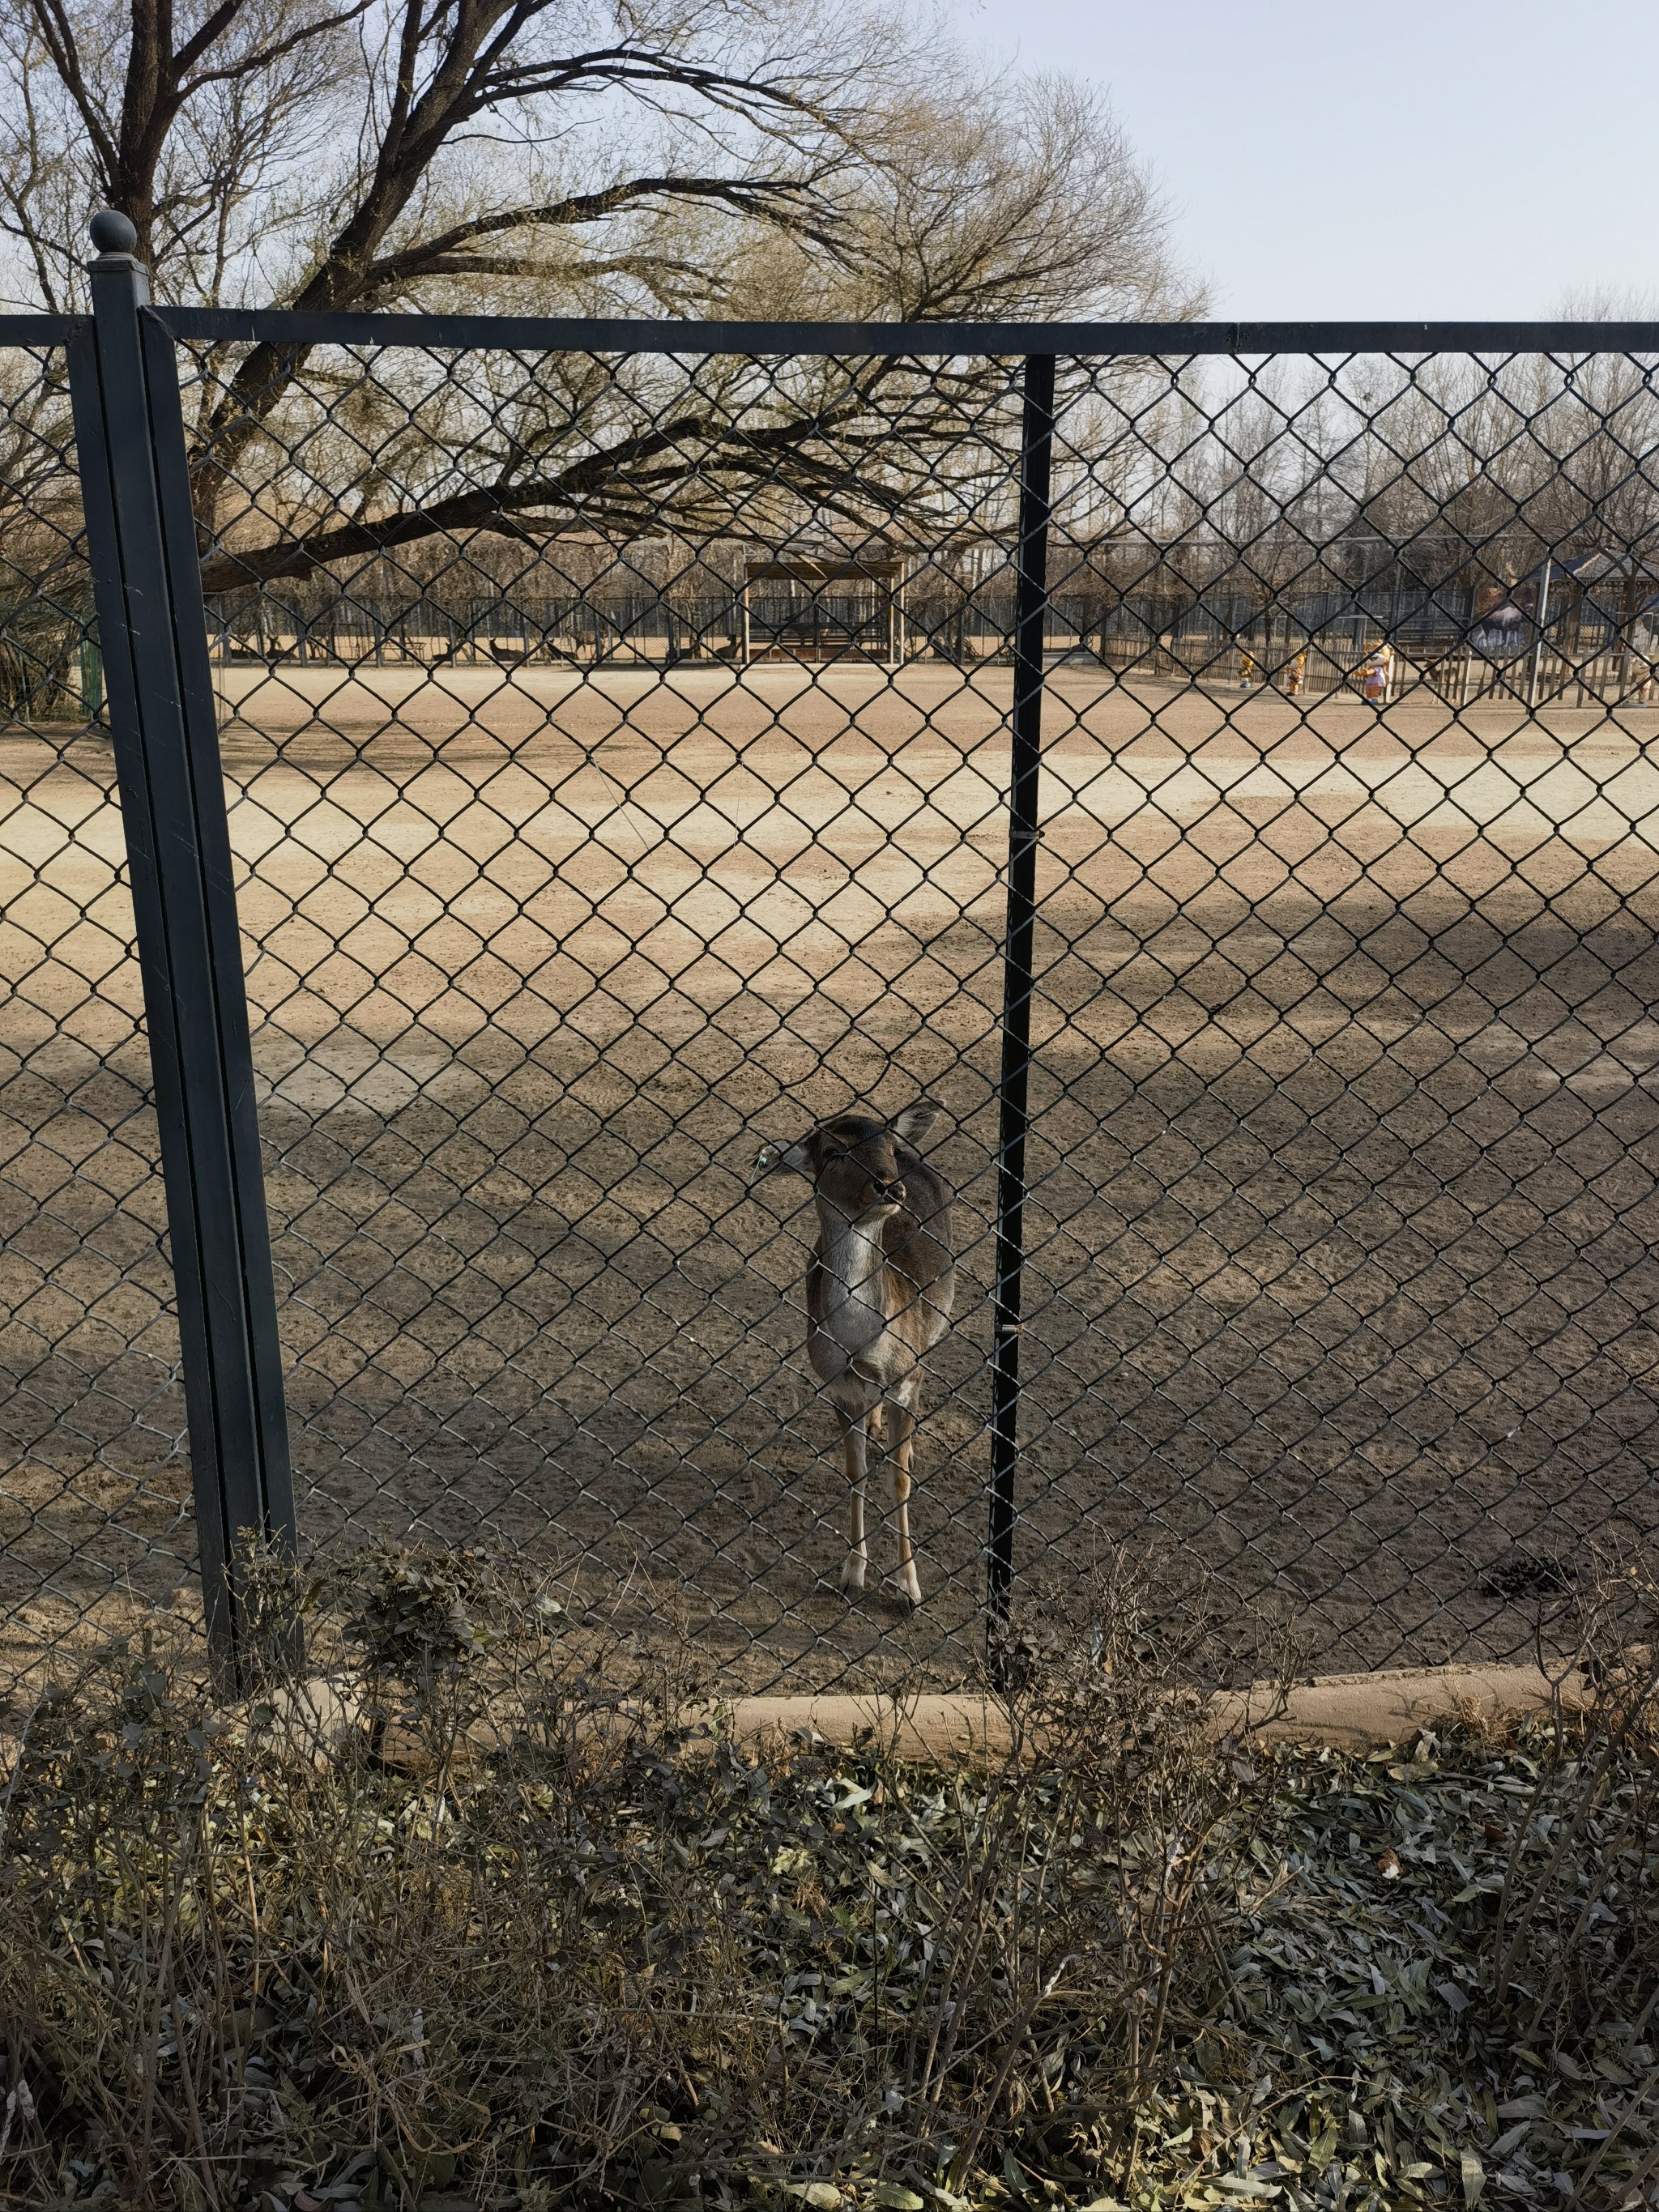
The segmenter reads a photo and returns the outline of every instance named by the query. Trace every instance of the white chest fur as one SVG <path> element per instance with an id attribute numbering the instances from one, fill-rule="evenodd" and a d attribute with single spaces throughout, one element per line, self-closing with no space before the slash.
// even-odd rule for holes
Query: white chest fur
<path id="1" fill-rule="evenodd" d="M 825 1237 L 821 1262 L 823 1296 L 823 1326 L 824 1332 L 850 1352 L 863 1352 L 887 1329 L 884 1279 L 885 1257 L 878 1225 L 873 1231 L 855 1221 L 837 1226 L 835 1235 Z"/>
<path id="2" fill-rule="evenodd" d="M 813 1364 L 826 1378 L 850 1370 L 877 1384 L 897 1376 L 911 1364 L 904 1346 L 891 1329 L 888 1300 L 887 1263 L 878 1223 L 866 1226 L 857 1222 L 827 1223 L 819 1259 L 819 1293 Z"/>

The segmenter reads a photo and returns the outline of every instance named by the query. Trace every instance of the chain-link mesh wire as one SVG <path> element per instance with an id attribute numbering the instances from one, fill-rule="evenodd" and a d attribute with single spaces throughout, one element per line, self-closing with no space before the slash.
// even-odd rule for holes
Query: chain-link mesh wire
<path id="1" fill-rule="evenodd" d="M 252 1008 L 304 1543 L 333 1547 L 380 1531 L 526 1552 L 650 1628 L 692 1636 L 738 1685 L 964 1676 L 982 1653 L 1022 363 L 193 343 L 180 349 Z M 1650 1531 L 1656 609 L 1653 362 L 1595 357 L 1061 361 L 1046 562 L 1044 715 L 1015 1566 L 1017 1609 L 1060 1610 L 1110 1547 L 1179 1549 L 1293 1613 L 1325 1665 L 1516 1653 L 1583 1547 Z M 832 1396 L 807 1360 L 806 1277 L 821 1224 L 810 1181 L 756 1158 L 824 1128 L 823 1194 L 864 1140 L 837 1117 L 891 1118 L 925 1097 L 940 1109 L 922 1153 L 956 1194 L 951 1317 L 927 1356 L 909 1516 L 923 1604 L 900 1592 L 890 1452 L 871 1450 L 868 1587 L 844 1591 L 848 1495 Z M 156 1296 L 81 1372 L 148 1374 Z M 120 1109 L 76 1127 L 138 1162 Z M 66 840 L 89 852 L 106 784 Z"/>
<path id="2" fill-rule="evenodd" d="M 1041 1525 L 1057 1547 L 1091 1523 L 1098 1473 L 1109 1468 L 1115 1523 L 1191 1546 L 1254 1594 L 1273 1585 L 1301 1609 L 1326 1663 L 1516 1655 L 1528 1646 L 1539 1597 L 1566 1584 L 1596 1539 L 1608 1553 L 1651 1529 L 1654 951 L 1655 401 L 1651 362 L 1602 358 L 1215 362 L 1183 390 L 1181 373 L 1079 377 L 1060 432 L 1063 510 L 1077 519 L 1058 574 L 1057 645 L 1092 647 L 1117 683 L 1072 663 L 1049 690 L 1042 994 L 1035 1276 L 1069 1322 L 1034 1393 L 1070 1456 Z M 1065 614 L 1066 560 L 1103 568 L 1113 584 Z"/>
<path id="3" fill-rule="evenodd" d="M 24 1694 L 51 1654 L 123 1628 L 188 1582 L 196 1560 L 177 1329 L 125 854 L 85 553 L 64 350 L 0 343 L 0 1697 Z"/>

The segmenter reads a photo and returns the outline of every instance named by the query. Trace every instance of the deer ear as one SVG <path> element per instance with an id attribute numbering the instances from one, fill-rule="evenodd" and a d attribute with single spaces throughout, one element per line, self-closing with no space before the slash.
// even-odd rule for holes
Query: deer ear
<path id="1" fill-rule="evenodd" d="M 806 1147 L 799 1143 L 784 1144 L 768 1143 L 762 1146 L 750 1178 L 751 1184 L 775 1172 L 787 1171 L 810 1176 L 812 1173 L 811 1162 Z"/>
<path id="2" fill-rule="evenodd" d="M 896 1115 L 891 1125 L 896 1134 L 906 1143 L 917 1144 L 925 1139 L 939 1117 L 940 1109 L 931 1102 L 923 1099 Z"/>

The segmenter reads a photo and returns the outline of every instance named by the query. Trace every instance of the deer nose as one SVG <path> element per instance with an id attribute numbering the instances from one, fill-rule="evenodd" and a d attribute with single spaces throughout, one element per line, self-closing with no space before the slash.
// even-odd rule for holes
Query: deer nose
<path id="1" fill-rule="evenodd" d="M 896 1178 L 889 1181 L 875 1178 L 875 1187 L 878 1193 L 884 1200 L 901 1203 L 906 1197 L 906 1188 L 902 1179 Z"/>

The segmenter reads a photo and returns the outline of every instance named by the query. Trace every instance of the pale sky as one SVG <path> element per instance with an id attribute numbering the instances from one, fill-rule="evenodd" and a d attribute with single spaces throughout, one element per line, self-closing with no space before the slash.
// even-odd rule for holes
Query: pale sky
<path id="1" fill-rule="evenodd" d="M 961 44 L 985 58 L 1070 71 L 1108 88 L 1119 116 L 1175 204 L 1176 239 L 1188 262 L 1211 282 L 1215 313 L 1227 318 L 1528 318 L 1555 313 L 1567 291 L 1597 287 L 1650 295 L 1645 313 L 1659 316 L 1659 0 L 1395 0 L 1384 6 L 1316 0 L 946 0 Z"/>

